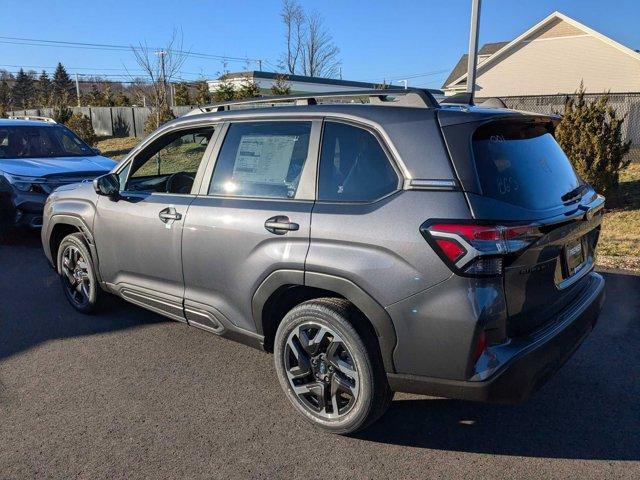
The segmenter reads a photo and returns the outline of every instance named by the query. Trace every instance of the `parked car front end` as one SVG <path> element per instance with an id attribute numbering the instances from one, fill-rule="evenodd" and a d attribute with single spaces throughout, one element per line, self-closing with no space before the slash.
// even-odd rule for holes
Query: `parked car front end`
<path id="1" fill-rule="evenodd" d="M 74 183 L 88 182 L 112 169 L 117 164 L 113 160 L 99 155 L 97 151 L 84 143 L 72 132 L 64 126 L 37 121 L 11 120 L 1 120 L 0 125 L 0 228 L 21 227 L 40 228 L 42 224 L 42 213 L 46 199 L 57 187 Z"/>

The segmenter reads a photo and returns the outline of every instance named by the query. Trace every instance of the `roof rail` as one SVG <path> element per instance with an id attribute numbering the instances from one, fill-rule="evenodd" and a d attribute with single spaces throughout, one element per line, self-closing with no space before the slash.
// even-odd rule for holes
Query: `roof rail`
<path id="1" fill-rule="evenodd" d="M 38 121 L 55 124 L 57 123 L 55 120 L 49 117 L 40 116 L 24 115 L 22 116 L 10 116 L 6 117 L 9 119 L 22 120 L 34 121 Z"/>
<path id="2" fill-rule="evenodd" d="M 355 100 L 364 98 L 368 99 L 370 104 L 426 108 L 437 108 L 439 104 L 428 89 L 412 88 L 389 88 L 387 89 L 372 89 L 348 91 L 341 91 L 299 95 L 271 96 L 213 104 L 197 108 L 189 112 L 185 116 L 203 113 L 218 112 L 232 109 L 232 107 L 248 107 L 260 105 L 272 106 L 281 103 L 290 103 L 294 105 L 318 105 L 318 100 L 338 98 L 342 99 L 351 98 Z"/>

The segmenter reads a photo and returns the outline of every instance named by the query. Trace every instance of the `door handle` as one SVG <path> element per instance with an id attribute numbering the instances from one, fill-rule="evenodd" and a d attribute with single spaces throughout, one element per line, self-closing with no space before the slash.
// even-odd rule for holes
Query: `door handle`
<path id="1" fill-rule="evenodd" d="M 173 207 L 167 207 L 159 212 L 159 216 L 160 220 L 166 223 L 170 221 L 177 221 L 182 219 L 182 214 L 178 213 Z"/>
<path id="2" fill-rule="evenodd" d="M 299 229 L 299 224 L 290 221 L 287 216 L 275 216 L 266 220 L 265 224 L 265 229 L 270 232 L 279 235 L 283 235 L 290 231 L 295 231 Z"/>

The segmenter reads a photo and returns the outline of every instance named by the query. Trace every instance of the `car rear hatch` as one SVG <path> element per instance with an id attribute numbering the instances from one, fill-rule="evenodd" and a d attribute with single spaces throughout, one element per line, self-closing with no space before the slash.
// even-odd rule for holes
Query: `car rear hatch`
<path id="1" fill-rule="evenodd" d="M 553 137 L 555 118 L 497 111 L 478 116 L 471 122 L 455 122 L 450 118 L 444 120 L 442 130 L 476 223 L 490 225 L 499 232 L 502 242 L 499 251 L 509 318 L 507 328 L 510 336 L 526 335 L 551 322 L 578 297 L 589 281 L 588 273 L 592 270 L 599 233 L 604 201 L 590 186 L 579 179 L 566 156 Z"/>

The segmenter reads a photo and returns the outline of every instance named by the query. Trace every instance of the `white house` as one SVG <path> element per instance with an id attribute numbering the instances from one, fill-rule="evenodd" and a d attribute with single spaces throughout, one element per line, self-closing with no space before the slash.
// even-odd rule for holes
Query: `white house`
<path id="1" fill-rule="evenodd" d="M 479 51 L 476 84 L 476 97 L 494 97 L 563 94 L 574 93 L 582 80 L 588 93 L 601 93 L 609 91 L 613 93 L 640 92 L 640 53 L 623 45 L 559 12 L 554 12 L 512 41 L 484 45 Z M 444 83 L 443 89 L 447 96 L 465 90 L 467 63 L 467 56 L 463 55 Z"/>
<path id="2" fill-rule="evenodd" d="M 299 75 L 286 75 L 286 82 L 290 87 L 292 93 L 317 93 L 337 91 L 358 90 L 375 89 L 378 85 L 373 83 L 316 77 L 312 77 Z M 274 72 L 256 71 L 229 72 L 224 76 L 227 82 L 231 83 L 236 90 L 247 78 L 259 86 L 262 93 L 268 94 L 271 88 L 275 83 L 277 78 L 280 74 Z M 222 79 L 208 80 L 209 90 L 214 91 Z"/>

